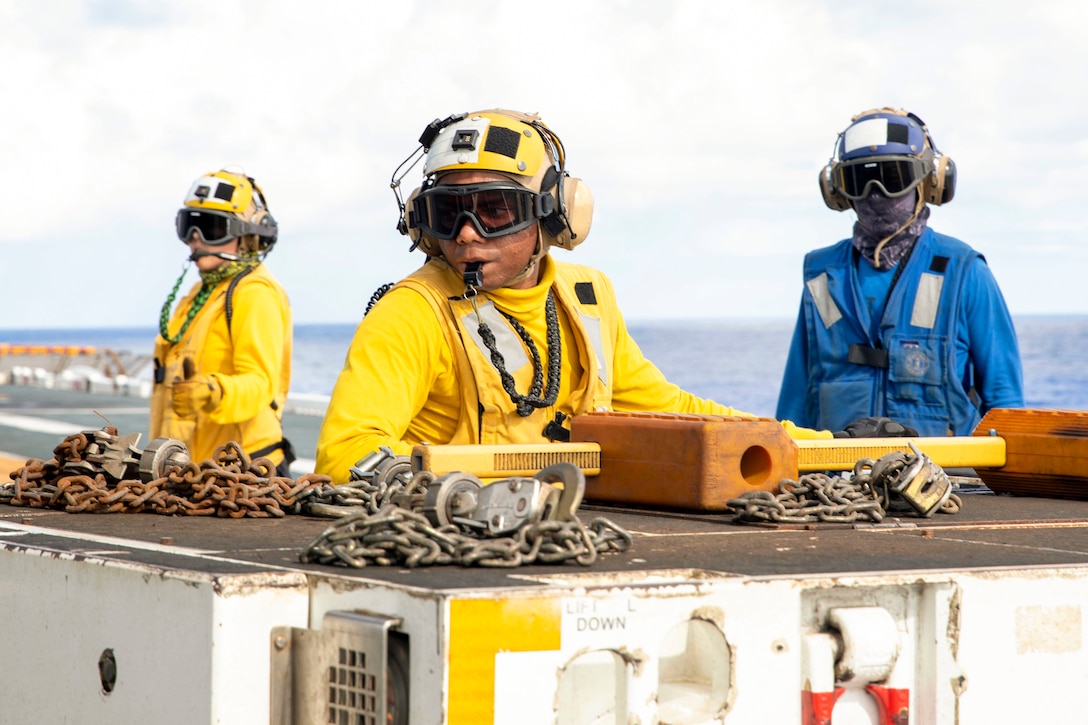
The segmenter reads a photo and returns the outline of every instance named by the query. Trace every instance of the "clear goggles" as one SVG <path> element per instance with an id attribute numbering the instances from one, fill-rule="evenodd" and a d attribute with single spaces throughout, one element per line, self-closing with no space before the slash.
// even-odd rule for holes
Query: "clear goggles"
<path id="1" fill-rule="evenodd" d="M 839 166 L 838 188 L 848 199 L 855 200 L 864 198 L 870 194 L 875 184 L 889 199 L 899 197 L 911 192 L 930 172 L 929 166 L 922 158 L 904 156 L 892 157 L 869 157 L 843 162 Z"/>
<path id="2" fill-rule="evenodd" d="M 420 192 L 412 201 L 413 222 L 424 232 L 440 240 L 454 240 L 466 221 L 470 220 L 479 234 L 485 238 L 496 238 L 523 230 L 550 213 L 554 207 L 554 198 L 547 194 L 539 194 L 510 182 L 487 182 L 478 184 L 454 185 L 439 185 Z"/>
<path id="3" fill-rule="evenodd" d="M 184 208 L 176 213 L 176 229 L 178 237 L 182 242 L 188 244 L 195 228 L 205 244 L 216 246 L 223 245 L 240 236 L 258 233 L 258 226 L 243 220 L 230 213 L 208 209 Z"/>

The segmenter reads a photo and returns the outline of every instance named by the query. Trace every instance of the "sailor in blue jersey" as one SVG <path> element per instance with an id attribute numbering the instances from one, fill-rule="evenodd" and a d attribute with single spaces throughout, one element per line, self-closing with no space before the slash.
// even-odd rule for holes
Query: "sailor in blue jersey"
<path id="1" fill-rule="evenodd" d="M 969 435 L 988 409 L 1023 406 L 1022 373 L 1016 333 L 1002 294 L 983 256 L 962 241 L 928 229 L 929 205 L 950 202 L 955 191 L 955 164 L 937 150 L 927 129 L 917 116 L 898 109 L 885 108 L 859 113 L 838 139 L 835 154 L 821 173 L 820 186 L 826 205 L 839 212 L 852 207 L 858 215 L 852 237 L 806 255 L 801 305 L 780 392 L 776 416 L 806 427 L 840 430 L 866 415 L 887 417 L 926 436 Z"/>

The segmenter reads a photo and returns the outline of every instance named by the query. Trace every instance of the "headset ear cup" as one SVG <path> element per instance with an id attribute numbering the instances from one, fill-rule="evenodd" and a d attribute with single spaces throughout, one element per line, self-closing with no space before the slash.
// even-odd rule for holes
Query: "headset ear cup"
<path id="1" fill-rule="evenodd" d="M 429 256 L 441 256 L 441 249 L 436 240 L 429 235 L 425 234 L 415 221 L 413 216 L 416 198 L 421 194 L 422 187 L 417 187 L 411 193 L 405 203 L 402 217 L 398 226 L 402 233 L 410 238 L 414 246 L 420 249 Z"/>
<path id="2" fill-rule="evenodd" d="M 249 221 L 252 224 L 257 226 L 259 230 L 255 235 L 247 235 L 247 238 L 252 238 L 252 243 L 254 246 L 254 251 L 267 251 L 276 243 L 278 235 L 278 225 L 274 218 L 267 210 L 262 209 L 257 211 Z"/>
<path id="3" fill-rule="evenodd" d="M 949 159 L 942 156 L 935 156 L 933 159 L 934 167 L 933 171 L 926 177 L 922 183 L 922 188 L 923 196 L 926 202 L 933 205 L 941 205 L 943 201 L 946 180 L 947 180 L 946 172 Z"/>
<path id="4" fill-rule="evenodd" d="M 276 243 L 278 236 L 278 224 L 272 215 L 266 211 L 261 217 L 257 224 L 261 227 L 260 242 L 263 248 L 269 249 Z"/>
<path id="5" fill-rule="evenodd" d="M 935 167 L 932 186 L 929 190 L 927 201 L 935 205 L 941 205 L 952 200 L 955 192 L 956 176 L 956 169 L 955 162 L 949 157 L 941 155 L 935 158 Z"/>
<path id="6" fill-rule="evenodd" d="M 819 183 L 822 197 L 827 207 L 835 211 L 844 211 L 851 208 L 851 203 L 839 190 L 835 188 L 831 180 L 836 165 L 832 164 L 828 164 L 821 171 L 819 177 Z"/>
<path id="7" fill-rule="evenodd" d="M 418 243 L 422 232 L 420 228 L 413 222 L 414 203 L 421 191 L 420 187 L 416 187 L 410 194 L 405 202 L 399 226 L 400 231 L 411 239 L 413 243 Z"/>
<path id="8" fill-rule="evenodd" d="M 594 202 L 592 194 L 587 185 L 581 179 L 568 177 L 559 184 L 562 195 L 567 224 L 558 235 L 551 240 L 553 245 L 570 250 L 584 242 L 591 228 Z"/>

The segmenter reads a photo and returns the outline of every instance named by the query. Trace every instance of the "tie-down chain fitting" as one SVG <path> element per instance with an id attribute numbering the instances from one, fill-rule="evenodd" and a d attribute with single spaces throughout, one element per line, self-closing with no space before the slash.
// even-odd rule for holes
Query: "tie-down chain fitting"
<path id="1" fill-rule="evenodd" d="M 437 477 L 426 471 L 412 473 L 408 457 L 394 455 L 389 447 L 383 447 L 359 461 L 351 470 L 352 481 L 366 482 L 377 490 L 384 491 L 398 481 L 404 489 L 388 497 L 398 506 L 423 513 L 435 527 L 454 525 L 477 536 L 505 536 L 542 521 L 568 521 L 574 518 L 585 492 L 585 474 L 574 464 L 562 462 L 548 466 L 532 477 L 510 477 L 487 484 L 471 473 L 456 471 Z"/>

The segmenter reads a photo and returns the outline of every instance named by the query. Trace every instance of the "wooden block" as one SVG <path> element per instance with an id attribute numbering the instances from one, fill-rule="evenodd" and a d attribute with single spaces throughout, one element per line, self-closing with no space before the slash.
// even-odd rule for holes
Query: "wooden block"
<path id="1" fill-rule="evenodd" d="M 719 511 L 727 509 L 727 501 L 745 492 L 756 490 L 776 491 L 780 480 L 798 476 L 798 454 L 796 446 L 779 422 L 773 419 L 751 419 L 721 416 L 654 413 L 594 413 L 573 417 L 571 442 L 595 442 L 601 447 L 601 469 L 599 475 L 587 478 L 585 498 L 589 500 L 680 509 Z"/>
<path id="2" fill-rule="evenodd" d="M 975 468 L 977 472 L 988 487 L 998 492 L 1035 496 L 1071 499 L 1088 499 L 1088 412 L 1082 411 L 1027 409 L 995 409 L 986 414 L 972 436 L 998 436 L 1006 441 L 1006 464 L 1000 468 Z"/>

